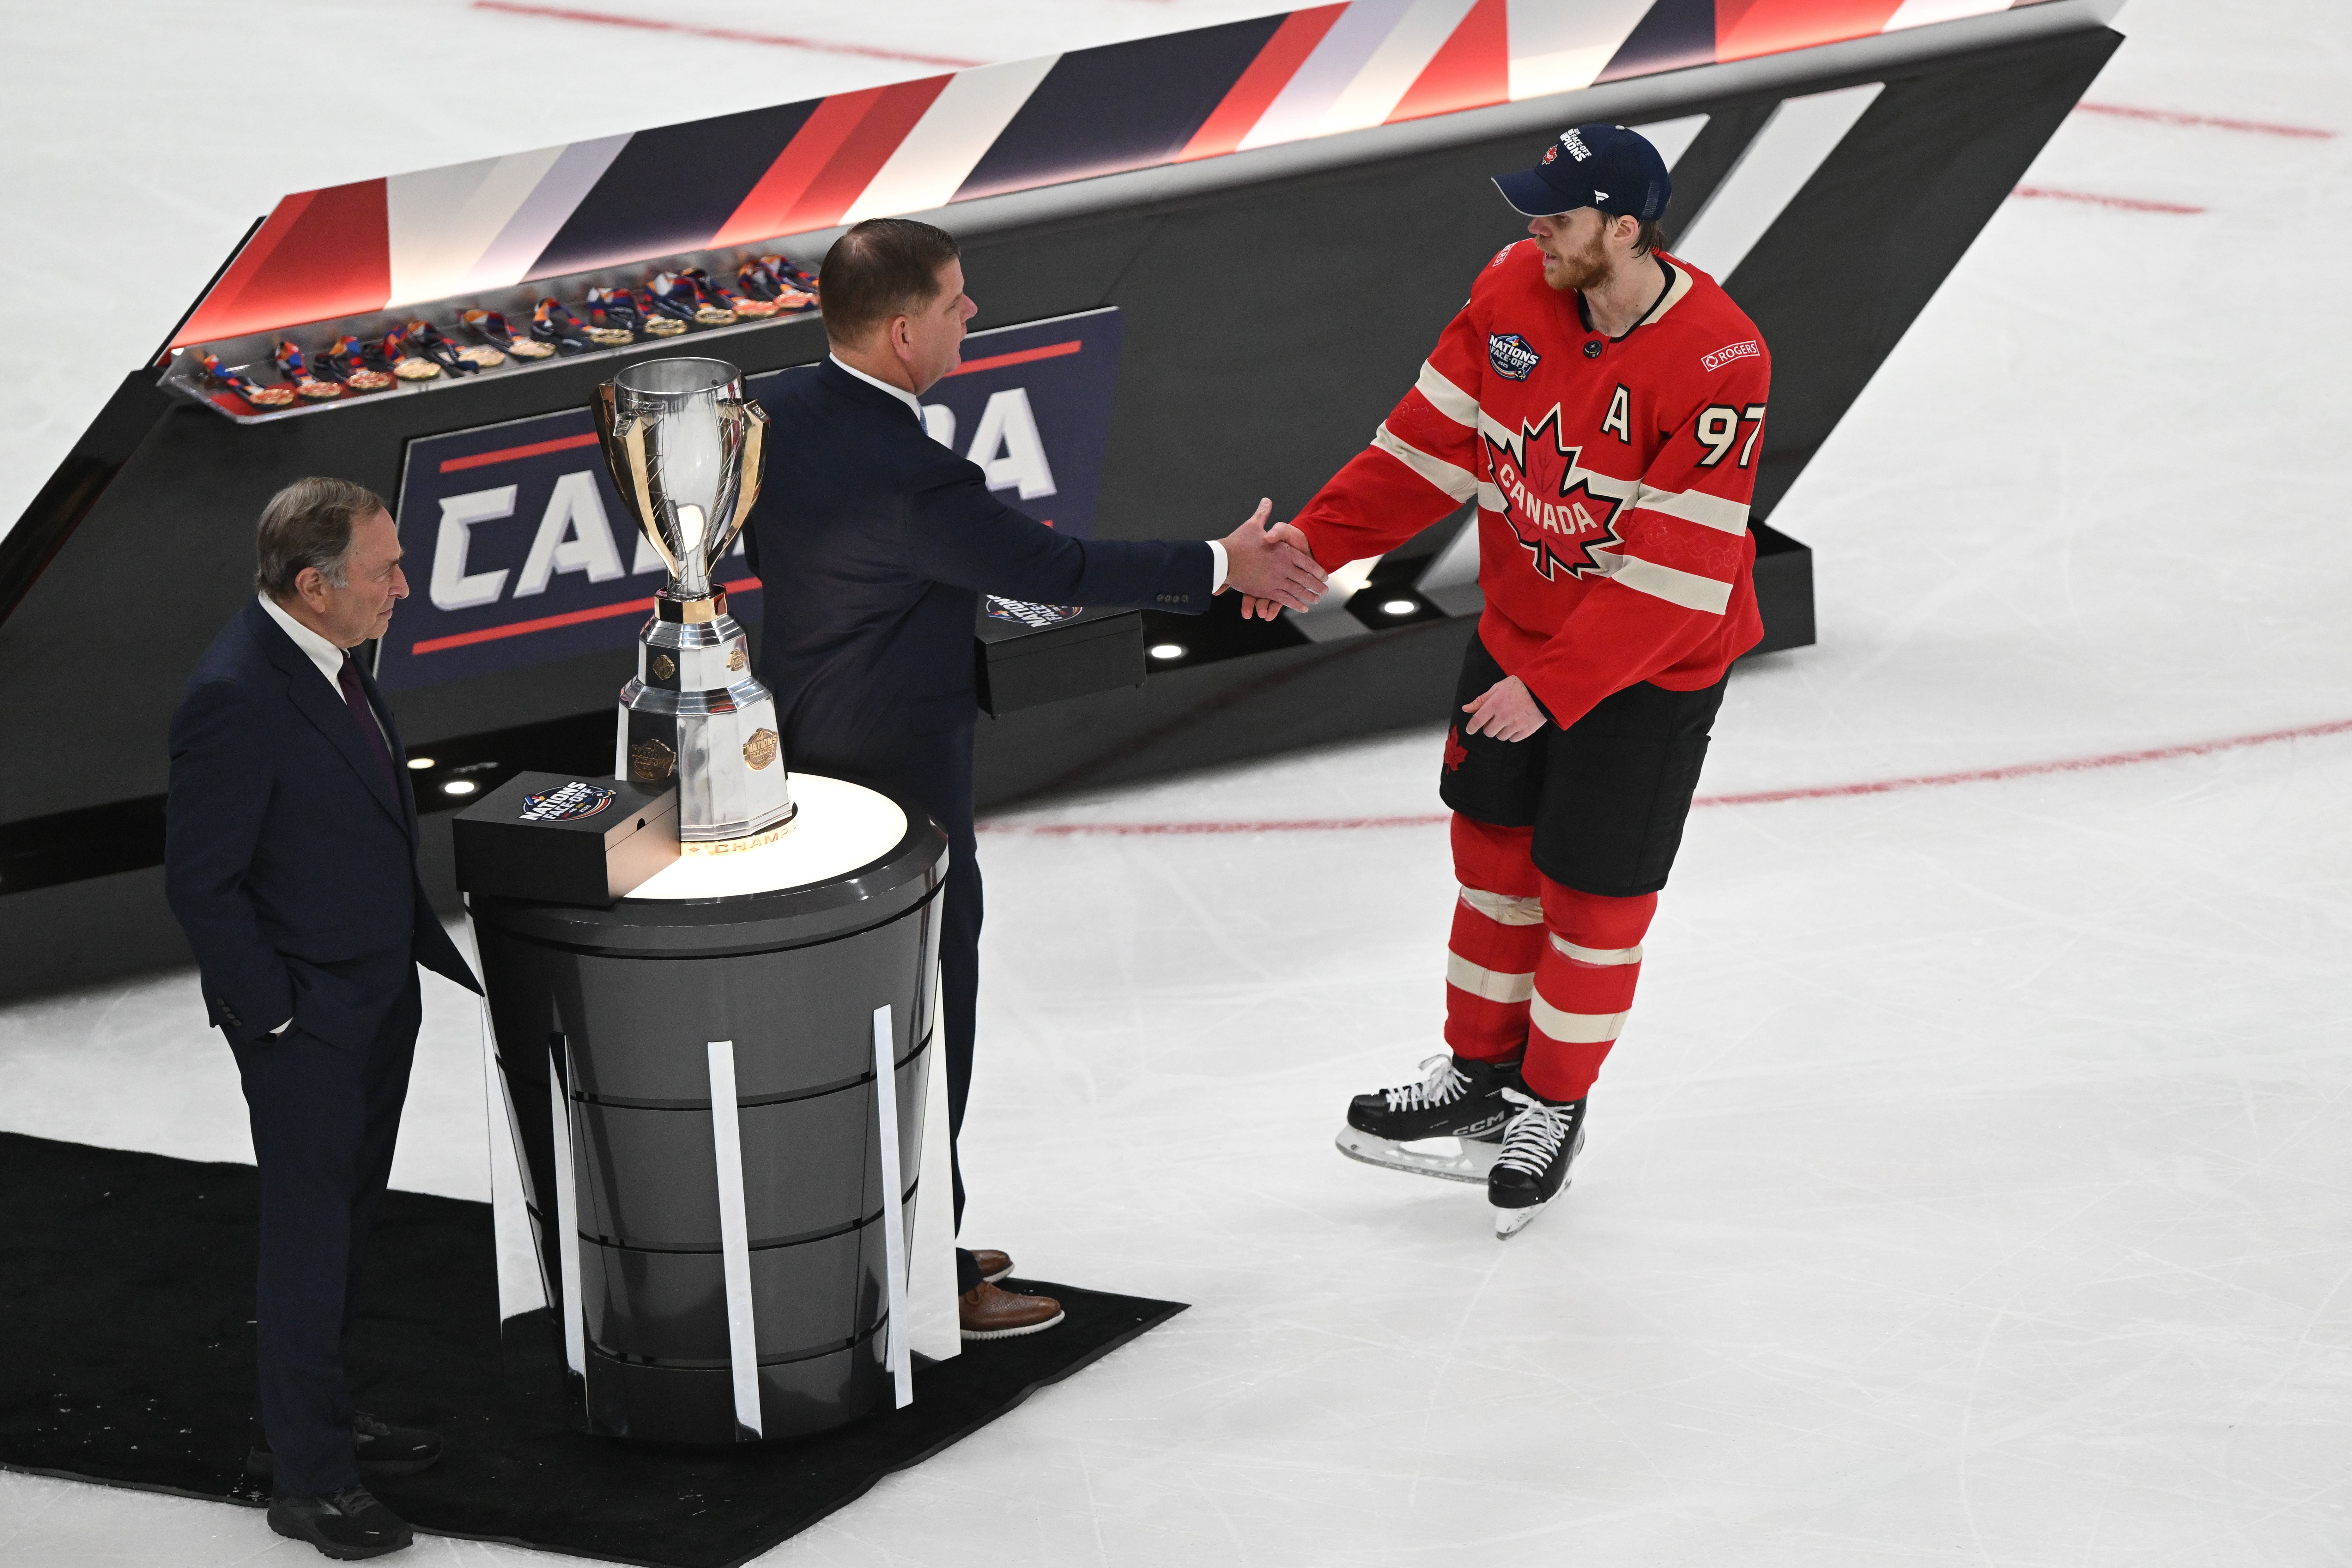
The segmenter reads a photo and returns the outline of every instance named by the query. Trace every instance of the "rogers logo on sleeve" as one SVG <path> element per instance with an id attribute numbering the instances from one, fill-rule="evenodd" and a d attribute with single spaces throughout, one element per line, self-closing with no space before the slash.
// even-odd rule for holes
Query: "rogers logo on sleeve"
<path id="1" fill-rule="evenodd" d="M 1760 348 L 1756 341 L 1750 340 L 1726 346 L 1701 357 L 1701 363 L 1706 370 L 1713 372 L 1732 362 L 1745 358 L 1760 357 Z"/>

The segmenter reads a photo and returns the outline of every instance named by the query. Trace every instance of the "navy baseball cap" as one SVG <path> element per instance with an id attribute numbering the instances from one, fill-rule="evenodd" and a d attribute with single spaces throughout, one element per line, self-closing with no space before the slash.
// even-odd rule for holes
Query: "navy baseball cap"
<path id="1" fill-rule="evenodd" d="M 1493 181 L 1513 208 L 1528 216 L 1555 215 L 1590 206 L 1610 216 L 1632 216 L 1647 222 L 1662 216 L 1672 190 L 1665 163 L 1653 144 L 1637 132 L 1620 125 L 1593 122 L 1565 131 L 1547 148 L 1535 169 L 1496 175 Z"/>

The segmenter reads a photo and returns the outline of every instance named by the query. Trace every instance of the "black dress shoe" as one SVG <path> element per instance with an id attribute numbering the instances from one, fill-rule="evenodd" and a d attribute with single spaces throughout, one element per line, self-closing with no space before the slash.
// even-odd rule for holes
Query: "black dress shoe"
<path id="1" fill-rule="evenodd" d="M 355 1457 L 361 1475 L 367 1479 L 396 1478 L 418 1473 L 433 1466 L 442 1456 L 445 1442 L 438 1433 L 427 1429 L 394 1426 L 365 1412 L 357 1412 L 352 1419 Z M 245 1467 L 248 1475 L 265 1479 L 274 1477 L 274 1458 L 265 1439 L 250 1447 Z"/>
<path id="2" fill-rule="evenodd" d="M 352 1486 L 324 1498 L 274 1498 L 267 1514 L 271 1530 L 282 1536 L 309 1542 L 323 1554 L 335 1560 L 360 1560 L 383 1555 L 412 1544 L 412 1529 L 362 1487 Z"/>

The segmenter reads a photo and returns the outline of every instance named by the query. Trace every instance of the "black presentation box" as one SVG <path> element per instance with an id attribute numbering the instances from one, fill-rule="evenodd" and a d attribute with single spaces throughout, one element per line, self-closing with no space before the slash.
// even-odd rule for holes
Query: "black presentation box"
<path id="1" fill-rule="evenodd" d="M 1143 685 L 1146 676 L 1143 626 L 1139 610 L 1046 605 L 989 595 L 982 598 L 974 626 L 978 707 L 994 717 L 1075 697 Z"/>
<path id="2" fill-rule="evenodd" d="M 525 771 L 458 815 L 453 825 L 457 883 L 467 894 L 608 908 L 679 857 L 676 787 L 651 792 L 612 777 L 582 778 L 562 773 Z"/>

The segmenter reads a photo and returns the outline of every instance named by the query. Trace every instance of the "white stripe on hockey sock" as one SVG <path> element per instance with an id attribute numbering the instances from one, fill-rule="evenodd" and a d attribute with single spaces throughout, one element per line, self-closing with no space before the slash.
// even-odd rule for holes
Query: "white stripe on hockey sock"
<path id="1" fill-rule="evenodd" d="M 1506 973 L 1486 969 L 1449 952 L 1446 969 L 1448 984 L 1475 995 L 1497 1003 L 1513 1004 L 1528 1001 L 1534 996 L 1534 973 Z"/>
<path id="2" fill-rule="evenodd" d="M 1520 927 L 1540 924 L 1543 919 L 1539 896 L 1515 897 L 1465 886 L 1460 889 L 1461 900 L 1477 912 L 1503 925 Z"/>
<path id="3" fill-rule="evenodd" d="M 1585 947 L 1570 942 L 1555 933 L 1549 937 L 1552 947 L 1562 955 L 1579 963 L 1596 965 L 1625 965 L 1641 963 L 1643 957 L 1642 946 L 1618 949 L 1601 949 Z"/>
<path id="4" fill-rule="evenodd" d="M 1608 1015 L 1577 1014 L 1565 1012 L 1550 1005 L 1539 994 L 1532 994 L 1529 1019 L 1532 1027 L 1549 1038 L 1565 1044 L 1591 1044 L 1614 1041 L 1620 1035 L 1629 1014 L 1622 1012 Z"/>

